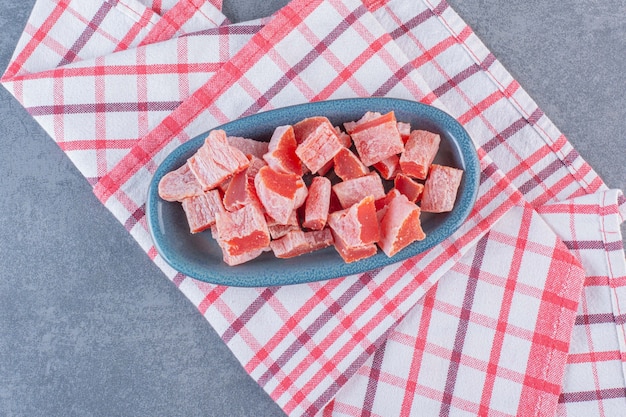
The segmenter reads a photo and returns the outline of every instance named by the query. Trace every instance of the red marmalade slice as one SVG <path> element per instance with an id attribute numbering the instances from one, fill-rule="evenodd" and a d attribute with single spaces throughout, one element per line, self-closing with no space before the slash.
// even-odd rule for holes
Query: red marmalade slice
<path id="1" fill-rule="evenodd" d="M 378 162 L 373 165 L 373 166 L 380 174 L 384 179 L 389 180 L 395 177 L 397 173 L 399 166 L 399 156 L 393 155 Z"/>
<path id="2" fill-rule="evenodd" d="M 375 205 L 377 213 L 377 217 L 379 224 L 387 209 L 390 202 L 401 193 L 396 188 L 392 188 L 384 197 L 379 199 L 375 200 Z"/>
<path id="3" fill-rule="evenodd" d="M 316 116 L 312 117 L 306 118 L 298 122 L 292 126 L 294 130 L 294 135 L 296 140 L 298 144 L 301 144 L 306 138 L 309 134 L 311 134 L 319 125 L 329 119 L 323 116 Z"/>
<path id="4" fill-rule="evenodd" d="M 268 146 L 268 152 L 262 157 L 272 169 L 280 172 L 293 173 L 299 175 L 303 175 L 302 163 L 296 153 L 296 149 L 298 145 L 295 138 L 293 127 L 289 125 L 277 127 L 274 131 Z"/>
<path id="5" fill-rule="evenodd" d="M 288 222 L 292 212 L 304 203 L 307 193 L 307 188 L 303 181 L 301 176 L 295 174 L 278 172 L 267 166 L 265 166 L 260 169 L 255 177 L 254 182 L 257 195 L 268 215 L 279 223 L 284 224 Z"/>
<path id="6" fill-rule="evenodd" d="M 334 244 L 335 248 L 342 258 L 346 263 L 350 263 L 358 261 L 372 256 L 376 254 L 378 249 L 374 243 L 357 246 L 352 246 L 347 244 L 341 237 L 337 235 L 333 232 Z"/>
<path id="7" fill-rule="evenodd" d="M 266 219 L 271 238 L 272 239 L 278 239 L 286 235 L 287 233 L 298 230 L 301 230 L 299 223 L 297 212 L 294 210 L 289 218 L 288 223 L 279 223 L 275 220 L 269 216 L 266 216 Z"/>
<path id="8" fill-rule="evenodd" d="M 335 131 L 337 135 L 339 140 L 344 148 L 350 148 L 352 144 L 352 141 L 349 135 L 341 130 L 339 126 L 335 126 Z M 323 176 L 327 174 L 333 167 L 334 163 L 334 158 L 323 165 L 317 172 L 318 175 Z"/>
<path id="9" fill-rule="evenodd" d="M 247 204 L 255 204 L 259 207 L 261 204 L 256 194 L 254 183 L 254 179 L 259 169 L 266 165 L 264 161 L 250 154 L 250 164 L 247 169 L 236 174 L 231 178 L 224 194 L 223 201 L 224 206 L 227 210 L 232 211 L 236 210 Z"/>
<path id="10" fill-rule="evenodd" d="M 416 202 L 422 194 L 424 188 L 423 184 L 419 183 L 410 177 L 404 174 L 400 173 L 395 177 L 394 182 L 394 188 L 407 197 L 410 202 Z"/>
<path id="11" fill-rule="evenodd" d="M 373 255 L 378 251 L 375 243 L 379 240 L 380 234 L 374 199 L 372 196 L 368 196 L 348 209 L 341 210 L 330 214 L 328 222 L 333 234 L 335 248 L 345 262 L 350 263 L 366 258 Z"/>
<path id="12" fill-rule="evenodd" d="M 334 170 L 336 175 L 343 180 L 347 180 L 357 178 L 368 174 L 370 171 L 353 152 L 346 148 L 342 148 L 333 158 L 334 164 Z"/>
<path id="13" fill-rule="evenodd" d="M 350 135 L 343 131 L 341 129 L 339 126 L 335 126 L 335 131 L 337 134 L 340 141 L 345 148 L 350 148 L 352 145 L 352 140 L 350 136 Z"/>
<path id="14" fill-rule="evenodd" d="M 346 131 L 350 134 L 355 130 L 358 125 L 377 118 L 381 117 L 382 113 L 367 111 L 360 119 L 356 121 L 344 122 L 344 127 Z"/>

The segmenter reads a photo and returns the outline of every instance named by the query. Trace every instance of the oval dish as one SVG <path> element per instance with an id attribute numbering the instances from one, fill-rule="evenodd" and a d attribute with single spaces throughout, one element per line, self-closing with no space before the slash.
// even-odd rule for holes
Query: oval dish
<path id="1" fill-rule="evenodd" d="M 222 260 L 221 250 L 208 231 L 195 234 L 190 233 L 184 212 L 180 203 L 163 201 L 158 194 L 158 183 L 165 174 L 181 166 L 203 143 L 207 133 L 198 136 L 184 143 L 168 155 L 156 171 L 149 187 L 146 209 L 149 228 L 156 249 L 168 264 L 181 273 L 202 281 L 226 286 L 259 287 L 295 284 L 330 279 L 364 272 L 412 257 L 438 244 L 456 231 L 469 214 L 475 201 L 478 187 L 480 170 L 476 149 L 467 133 L 456 120 L 444 112 L 431 106 L 412 101 L 387 98 L 361 98 L 324 101 L 292 106 L 263 112 L 216 127 L 225 130 L 228 136 L 240 136 L 268 142 L 276 126 L 291 124 L 310 116 L 326 116 L 335 125 L 342 126 L 343 122 L 358 120 L 366 111 L 377 111 L 383 113 L 393 110 L 398 121 L 410 123 L 412 129 L 424 129 L 440 134 L 441 144 L 435 163 L 457 167 L 464 171 L 454 208 L 450 213 L 422 213 L 422 227 L 427 236 L 424 240 L 415 242 L 389 259 L 381 250 L 372 257 L 349 264 L 345 263 L 333 247 L 328 248 L 290 259 L 278 259 L 270 252 L 263 253 L 260 257 L 239 266 L 228 266 Z"/>

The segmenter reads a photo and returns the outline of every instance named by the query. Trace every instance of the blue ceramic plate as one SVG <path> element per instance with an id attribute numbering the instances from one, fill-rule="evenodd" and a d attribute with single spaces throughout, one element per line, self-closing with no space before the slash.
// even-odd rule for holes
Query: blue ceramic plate
<path id="1" fill-rule="evenodd" d="M 364 98 L 336 100 L 310 103 L 272 110 L 236 120 L 218 127 L 229 135 L 246 137 L 267 142 L 276 126 L 292 124 L 307 117 L 322 115 L 328 117 L 335 126 L 347 121 L 358 120 L 366 111 L 377 111 L 383 113 L 393 110 L 398 121 L 409 122 L 413 129 L 424 129 L 440 134 L 442 139 L 439 152 L 434 162 L 463 169 L 464 173 L 454 208 L 451 212 L 438 214 L 422 213 L 421 222 L 427 236 L 424 240 L 413 243 L 390 259 L 380 250 L 372 257 L 349 264 L 345 263 L 333 247 L 289 259 L 278 259 L 268 252 L 247 263 L 232 267 L 223 262 L 220 248 L 212 238 L 209 231 L 191 235 L 181 204 L 163 201 L 158 194 L 158 183 L 165 174 L 181 166 L 202 144 L 207 134 L 200 135 L 183 144 L 171 153 L 158 168 L 150 185 L 146 210 L 150 232 L 158 252 L 174 269 L 199 280 L 222 285 L 252 287 L 294 284 L 330 279 L 375 269 L 416 255 L 436 245 L 448 237 L 459 227 L 469 214 L 475 201 L 478 186 L 480 169 L 475 148 L 467 133 L 455 119 L 434 107 L 411 101 L 386 98 Z"/>

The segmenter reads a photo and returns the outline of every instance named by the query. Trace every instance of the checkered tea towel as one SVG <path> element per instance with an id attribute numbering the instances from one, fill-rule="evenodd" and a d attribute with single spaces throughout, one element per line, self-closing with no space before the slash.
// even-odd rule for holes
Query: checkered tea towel
<path id="1" fill-rule="evenodd" d="M 626 202 L 620 190 L 609 190 L 600 178 L 446 2 L 395 0 L 294 0 L 272 16 L 256 21 L 230 24 L 220 11 L 220 1 L 184 0 L 38 0 L 1 82 L 61 147 L 94 188 L 95 194 L 215 329 L 245 369 L 288 415 L 404 415 L 619 415 L 626 409 L 625 340 L 626 268 L 619 225 L 626 215 Z M 403 98 L 433 105 L 451 114 L 466 128 L 477 148 L 481 165 L 480 189 L 472 214 L 452 237 L 419 256 L 362 274 L 307 284 L 262 288 L 233 288 L 199 282 L 170 268 L 156 252 L 146 227 L 145 200 L 152 174 L 170 151 L 195 136 L 239 117 L 293 104 L 330 99 L 371 96 Z"/>

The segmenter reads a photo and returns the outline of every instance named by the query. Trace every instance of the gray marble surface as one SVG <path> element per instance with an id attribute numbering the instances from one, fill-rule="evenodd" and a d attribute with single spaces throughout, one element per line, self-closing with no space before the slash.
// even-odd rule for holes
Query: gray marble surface
<path id="1" fill-rule="evenodd" d="M 0 88 L 0 189 L 3 196 L 0 200 L 0 416 L 280 416 L 281 411 L 248 375 L 191 303 L 154 266 L 132 238 L 94 196 L 89 185 L 49 137 L 5 90 Z M 561 6 L 556 2 L 537 1 L 515 2 L 450 0 L 451 4 L 611 187 L 626 189 L 626 77 L 622 76 L 626 63 L 626 2 L 614 0 L 602 1 L 581 0 Z M 0 0 L 0 70 L 4 71 L 35 0 Z M 234 22 L 267 15 L 287 2 L 270 0 L 238 1 L 224 0 L 224 12 Z"/>

